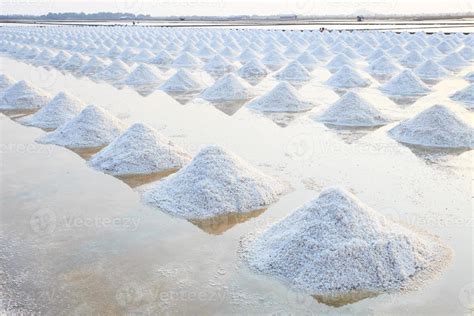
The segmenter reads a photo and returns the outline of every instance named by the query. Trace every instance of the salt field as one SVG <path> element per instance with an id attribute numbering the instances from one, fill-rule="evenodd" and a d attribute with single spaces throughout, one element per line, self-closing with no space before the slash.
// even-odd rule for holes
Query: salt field
<path id="1" fill-rule="evenodd" d="M 213 27 L 91 26 L 65 25 L 3 25 L 0 29 L 0 122 L 1 134 L 0 309 L 4 314 L 85 315 L 425 315 L 470 315 L 474 310 L 472 174 L 474 170 L 474 127 L 473 100 L 474 33 L 456 31 L 429 33 L 419 24 L 416 31 L 343 30 L 319 31 L 306 27 Z"/>

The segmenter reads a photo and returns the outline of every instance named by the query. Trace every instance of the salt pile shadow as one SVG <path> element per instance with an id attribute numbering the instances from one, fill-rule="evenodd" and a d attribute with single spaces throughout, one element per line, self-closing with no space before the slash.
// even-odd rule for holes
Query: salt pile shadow
<path id="1" fill-rule="evenodd" d="M 222 234 L 236 225 L 243 223 L 251 219 L 259 216 L 267 210 L 265 208 L 243 213 L 232 213 L 219 215 L 211 218 L 201 219 L 193 219 L 187 220 L 205 232 L 212 235 L 220 235 Z"/>
<path id="2" fill-rule="evenodd" d="M 303 115 L 305 112 L 294 113 L 286 112 L 279 112 L 281 113 L 273 112 L 262 112 L 263 115 L 271 120 L 277 125 L 283 128 L 287 127 L 293 121 L 299 116 Z"/>
<path id="3" fill-rule="evenodd" d="M 342 126 L 325 123 L 324 125 L 341 138 L 345 143 L 350 144 L 354 143 L 370 133 L 378 129 L 383 126 L 363 127 L 358 127 Z"/>
<path id="4" fill-rule="evenodd" d="M 403 106 L 408 106 L 413 104 L 422 96 L 403 96 L 389 95 L 388 98 L 398 105 Z"/>
<path id="5" fill-rule="evenodd" d="M 114 176 L 117 178 L 127 184 L 129 187 L 134 188 L 144 185 L 151 182 L 157 181 L 170 175 L 176 172 L 179 169 L 171 169 L 161 172 L 154 173 L 148 174 L 126 175 Z"/>
<path id="6" fill-rule="evenodd" d="M 39 110 L 40 109 L 10 109 L 6 110 L 0 110 L 0 114 L 1 113 L 7 116 L 13 120 L 14 120 L 33 114 Z"/>
<path id="7" fill-rule="evenodd" d="M 145 85 L 141 86 L 136 86 L 130 87 L 140 95 L 144 97 L 145 97 L 153 93 L 157 88 L 157 86 L 155 85 Z"/>

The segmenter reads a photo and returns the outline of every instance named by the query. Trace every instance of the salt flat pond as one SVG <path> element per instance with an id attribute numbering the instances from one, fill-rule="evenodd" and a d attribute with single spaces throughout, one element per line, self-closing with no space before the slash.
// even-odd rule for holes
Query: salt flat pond
<path id="1" fill-rule="evenodd" d="M 45 131 L 20 125 L 4 115 L 0 116 L 1 138 L 1 226 L 0 263 L 2 300 L 7 309 L 23 313 L 66 314 L 290 314 L 468 314 L 472 303 L 473 275 L 473 213 L 471 204 L 473 161 L 473 151 L 433 152 L 409 148 L 389 138 L 386 133 L 396 122 L 377 129 L 361 130 L 340 130 L 309 119 L 309 113 L 278 117 L 261 115 L 242 107 L 228 114 L 206 102 L 180 103 L 164 92 L 156 91 L 145 97 L 130 88 L 117 89 L 109 85 L 22 63 L 5 56 L 1 59 L 1 71 L 18 80 L 25 79 L 54 94 L 64 90 L 80 97 L 85 103 L 101 105 L 127 123 L 144 122 L 154 127 L 192 154 L 208 143 L 224 146 L 268 174 L 278 177 L 290 184 L 293 190 L 266 209 L 240 216 L 225 216 L 206 221 L 189 221 L 172 217 L 142 204 L 138 192 L 144 188 L 90 169 L 79 155 L 65 148 L 33 142 Z M 274 223 L 317 195 L 327 185 L 343 185 L 372 207 L 388 217 L 409 223 L 440 236 L 454 251 L 453 261 L 439 276 L 418 290 L 398 295 L 365 293 L 356 293 L 350 297 L 336 298 L 305 295 L 295 292 L 276 280 L 250 272 L 239 260 L 238 251 L 241 237 Z M 435 84 L 432 91 L 409 106 L 397 106 L 379 91 L 377 80 L 368 88 L 354 90 L 398 118 L 407 118 L 434 104 L 450 104 L 450 94 L 468 85 L 462 78 L 466 70 Z M 300 89 L 300 93 L 315 101 L 317 111 L 338 100 L 339 95 L 322 84 L 331 74 L 318 66 L 312 73 L 314 78 Z M 276 83 L 273 78 L 267 78 L 256 86 L 257 91 L 265 91 Z"/>

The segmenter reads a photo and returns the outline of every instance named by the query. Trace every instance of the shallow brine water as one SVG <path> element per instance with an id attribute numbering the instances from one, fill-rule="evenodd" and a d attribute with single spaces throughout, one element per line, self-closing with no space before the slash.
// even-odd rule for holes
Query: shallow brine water
<path id="1" fill-rule="evenodd" d="M 79 97 L 88 104 L 100 105 L 127 123 L 144 122 L 154 127 L 193 155 L 205 144 L 222 145 L 267 173 L 290 183 L 292 190 L 268 208 L 243 215 L 232 214 L 207 220 L 191 221 L 175 218 L 141 203 L 139 191 L 165 174 L 121 179 L 92 170 L 82 157 L 88 157 L 91 153 L 77 153 L 62 147 L 38 144 L 33 141 L 45 131 L 23 126 L 4 115 L 0 115 L 1 139 L 1 226 L 0 263 L 2 303 L 9 311 L 54 315 L 63 314 L 333 314 L 469 314 L 472 310 L 474 285 L 473 272 L 473 213 L 471 204 L 473 161 L 473 151 L 434 151 L 405 146 L 389 138 L 386 133 L 396 122 L 380 128 L 362 129 L 340 129 L 311 120 L 310 116 L 338 100 L 339 95 L 322 84 L 331 74 L 320 66 L 312 72 L 314 79 L 301 87 L 300 93 L 318 104 L 311 112 L 287 115 L 259 114 L 239 104 L 213 104 L 188 99 L 184 105 L 160 90 L 144 96 L 127 87 L 121 89 L 54 70 L 32 66 L 1 56 L 2 71 L 17 80 L 25 79 L 53 94 L 64 90 Z M 312 296 L 296 292 L 277 280 L 251 272 L 239 260 L 239 243 L 242 237 L 272 224 L 314 197 L 327 185 L 341 185 L 353 192 L 364 202 L 388 217 L 408 223 L 440 236 L 454 251 L 454 258 L 436 279 L 426 283 L 418 290 L 400 294 L 350 293 L 341 297 Z M 396 105 L 376 88 L 381 84 L 374 79 L 370 88 L 353 89 L 385 111 L 400 119 L 409 117 L 430 105 L 452 103 L 448 96 L 468 84 L 461 78 L 469 69 L 436 84 L 430 94 L 413 101 L 411 105 Z M 255 87 L 259 92 L 266 91 L 276 83 L 270 75 Z"/>

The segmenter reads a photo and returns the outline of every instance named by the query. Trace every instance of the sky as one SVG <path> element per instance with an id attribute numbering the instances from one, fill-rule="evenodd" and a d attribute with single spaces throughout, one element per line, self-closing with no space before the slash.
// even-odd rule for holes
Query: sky
<path id="1" fill-rule="evenodd" d="M 412 14 L 429 13 L 445 13 L 474 12 L 474 0 L 331 0 L 95 0 L 87 0 L 83 1 L 75 0 L 0 0 L 0 14 L 26 14 L 39 15 L 51 12 L 82 12 L 89 13 L 102 11 L 119 12 L 126 12 L 138 14 L 149 14 L 153 16 L 186 15 L 239 15 L 244 14 L 251 15 L 298 14 L 315 14 L 319 15 L 328 14 L 348 14 L 362 10 L 366 10 L 376 13 Z"/>

